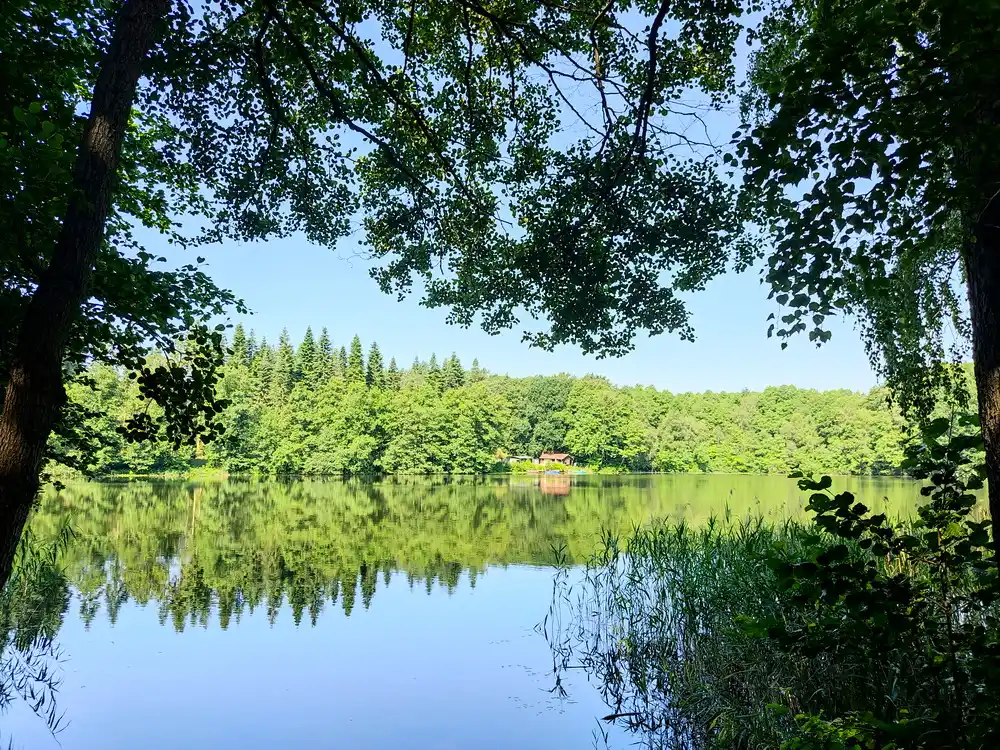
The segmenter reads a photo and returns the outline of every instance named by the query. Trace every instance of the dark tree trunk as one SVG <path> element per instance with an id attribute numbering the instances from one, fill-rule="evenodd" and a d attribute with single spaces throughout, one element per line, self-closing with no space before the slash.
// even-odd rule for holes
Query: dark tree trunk
<path id="1" fill-rule="evenodd" d="M 65 396 L 62 381 L 62 365 L 65 343 L 86 296 L 88 283 L 104 234 L 113 193 L 122 144 L 136 92 L 137 83 L 160 23 L 170 8 L 171 0 L 126 0 L 117 18 L 111 44 L 100 68 L 93 95 L 91 110 L 77 160 L 68 207 L 51 261 L 29 303 L 19 333 L 0 418 L 0 587 L 6 584 L 22 532 L 39 487 L 39 475 L 46 445 Z"/>
<path id="2" fill-rule="evenodd" d="M 978 396 L 978 403 L 986 456 L 989 504 L 996 557 L 1000 561 L 1000 196 L 992 196 L 984 209 L 975 219 L 972 230 L 973 235 L 966 248 L 965 261 L 973 336 L 974 369 Z"/>

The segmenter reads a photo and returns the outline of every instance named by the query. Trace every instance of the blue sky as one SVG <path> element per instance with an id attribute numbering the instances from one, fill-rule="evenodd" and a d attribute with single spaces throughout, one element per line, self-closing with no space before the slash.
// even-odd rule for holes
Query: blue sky
<path id="1" fill-rule="evenodd" d="M 310 324 L 316 332 L 325 325 L 336 344 L 346 344 L 357 333 L 366 345 L 375 339 L 386 357 L 394 356 L 401 365 L 436 353 L 439 358 L 455 352 L 467 366 L 475 357 L 488 370 L 518 376 L 564 372 L 579 375 L 595 372 L 621 384 L 646 384 L 677 392 L 682 391 L 759 389 L 769 385 L 792 384 L 804 387 L 867 389 L 877 383 L 858 336 L 848 321 L 833 325 L 834 339 L 819 350 L 803 336 L 782 352 L 778 341 L 766 337 L 768 313 L 776 310 L 756 272 L 727 274 L 689 298 L 697 341 L 684 342 L 669 334 L 638 340 L 635 352 L 618 359 L 597 359 L 565 346 L 551 353 L 527 347 L 516 331 L 493 337 L 476 328 L 464 329 L 445 323 L 446 311 L 422 308 L 416 296 L 400 302 L 382 293 L 368 274 L 369 263 L 358 257 L 357 243 L 347 238 L 334 250 L 312 245 L 303 239 L 292 238 L 265 243 L 241 244 L 231 243 L 197 250 L 208 260 L 208 273 L 220 284 L 243 298 L 255 314 L 238 320 L 273 342 L 285 326 L 296 344 Z M 183 254 L 152 236 L 146 246 L 176 262 L 191 262 L 195 251 Z"/>

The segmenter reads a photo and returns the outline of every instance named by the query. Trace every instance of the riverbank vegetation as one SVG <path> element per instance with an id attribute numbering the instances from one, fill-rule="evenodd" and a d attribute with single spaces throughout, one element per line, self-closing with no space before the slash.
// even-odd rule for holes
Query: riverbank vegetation
<path id="1" fill-rule="evenodd" d="M 925 442 L 908 450 L 913 475 L 929 481 L 923 494 L 930 498 L 913 520 L 899 523 L 873 512 L 847 492 L 834 494 L 830 478 L 800 480 L 801 489 L 811 491 L 811 524 L 724 518 L 700 528 L 666 523 L 645 527 L 623 542 L 610 535 L 580 585 L 564 573 L 548 626 L 550 638 L 563 667 L 585 667 L 602 687 L 611 712 L 607 720 L 624 723 L 652 748 L 776 748 L 820 750 L 876 748 L 987 748 L 1000 742 L 1000 592 L 990 547 L 989 522 L 972 491 L 983 487 L 984 466 L 972 466 L 968 451 L 981 441 L 978 435 L 944 436 L 950 425 L 941 419 L 925 431 Z"/>
<path id="2" fill-rule="evenodd" d="M 348 346 L 335 346 L 325 329 L 316 338 L 310 328 L 296 347 L 285 333 L 274 347 L 237 327 L 218 382 L 223 435 L 210 443 L 177 448 L 165 439 L 132 443 L 119 432 L 126 419 L 149 408 L 136 381 L 108 365 L 94 365 L 70 390 L 71 401 L 83 411 L 80 433 L 89 437 L 91 450 L 72 453 L 92 474 L 138 474 L 184 472 L 197 465 L 234 474 L 321 475 L 391 473 L 481 473 L 507 470 L 506 455 L 537 456 L 546 451 L 569 452 L 580 466 L 617 471 L 787 473 L 794 470 L 840 474 L 898 474 L 904 424 L 882 388 L 864 394 L 844 390 L 821 392 L 782 385 L 759 392 L 674 394 L 649 387 L 616 387 L 604 378 L 562 375 L 516 378 L 488 373 L 474 361 L 467 369 L 454 354 L 440 361 L 434 356 L 402 368 L 372 343 L 366 351 L 356 336 Z"/>

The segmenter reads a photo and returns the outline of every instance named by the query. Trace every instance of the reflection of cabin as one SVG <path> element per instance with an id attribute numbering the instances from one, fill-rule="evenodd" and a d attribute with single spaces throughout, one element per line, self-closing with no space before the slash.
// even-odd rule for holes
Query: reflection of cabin
<path id="1" fill-rule="evenodd" d="M 564 453 L 542 453 L 537 462 L 542 465 L 547 465 L 555 463 L 558 463 L 569 466 L 574 464 L 573 458 L 570 454 Z"/>
<path id="2" fill-rule="evenodd" d="M 553 476 L 549 475 L 542 475 L 539 480 L 539 488 L 542 494 L 563 496 L 569 494 L 572 483 L 571 477 L 557 474 Z"/>
<path id="3" fill-rule="evenodd" d="M 532 462 L 533 458 L 529 456 L 512 455 L 507 457 L 507 463 L 510 464 L 526 462 Z"/>

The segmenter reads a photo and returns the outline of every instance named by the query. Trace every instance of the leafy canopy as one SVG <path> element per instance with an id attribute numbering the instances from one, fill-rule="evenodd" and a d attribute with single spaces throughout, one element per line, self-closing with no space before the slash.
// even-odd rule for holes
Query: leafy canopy
<path id="1" fill-rule="evenodd" d="M 758 43 L 743 111 L 750 125 L 738 138 L 737 155 L 746 175 L 747 202 L 762 202 L 775 240 L 765 277 L 786 313 L 772 329 L 782 339 L 805 331 L 818 344 L 830 338 L 825 319 L 840 309 L 857 314 L 872 358 L 896 388 L 903 406 L 926 416 L 938 386 L 955 384 L 954 371 L 945 364 L 963 356 L 970 331 L 963 298 L 957 291 L 962 246 L 990 196 L 990 175 L 997 174 L 1000 121 L 995 112 L 996 51 L 1000 46 L 996 0 L 908 2 L 909 0 L 777 1 L 751 38 Z"/>
<path id="2" fill-rule="evenodd" d="M 134 238 L 137 226 L 161 231 L 173 243 L 196 245 L 225 238 L 256 240 L 302 232 L 311 241 L 331 246 L 361 216 L 381 288 L 401 294 L 422 286 L 425 304 L 450 308 L 453 322 L 469 325 L 479 313 L 488 332 L 520 324 L 522 318 L 547 319 L 548 325 L 524 334 L 534 345 L 577 344 L 592 352 L 621 353 L 639 330 L 691 333 L 686 310 L 675 291 L 696 289 L 746 251 L 733 192 L 684 133 L 700 114 L 677 98 L 692 86 L 704 87 L 718 103 L 732 92 L 732 49 L 740 29 L 738 2 L 680 4 L 637 2 L 618 8 L 593 0 L 568 5 L 520 0 L 500 5 L 469 0 L 440 3 L 222 0 L 197 5 L 181 0 L 172 6 L 138 94 L 108 235 L 68 359 L 99 357 L 132 364 L 145 344 L 168 345 L 181 331 L 237 302 L 190 263 L 175 271 L 161 270 Z M 117 3 L 109 1 L 17 0 L 4 4 L 0 72 L 0 185 L 5 205 L 0 228 L 17 242 L 4 244 L 0 356 L 5 359 L 28 297 L 49 257 L 69 190 L 72 163 L 86 105 L 112 30 Z M 184 213 L 198 218 L 184 225 L 204 228 L 184 233 L 176 222 Z"/>

